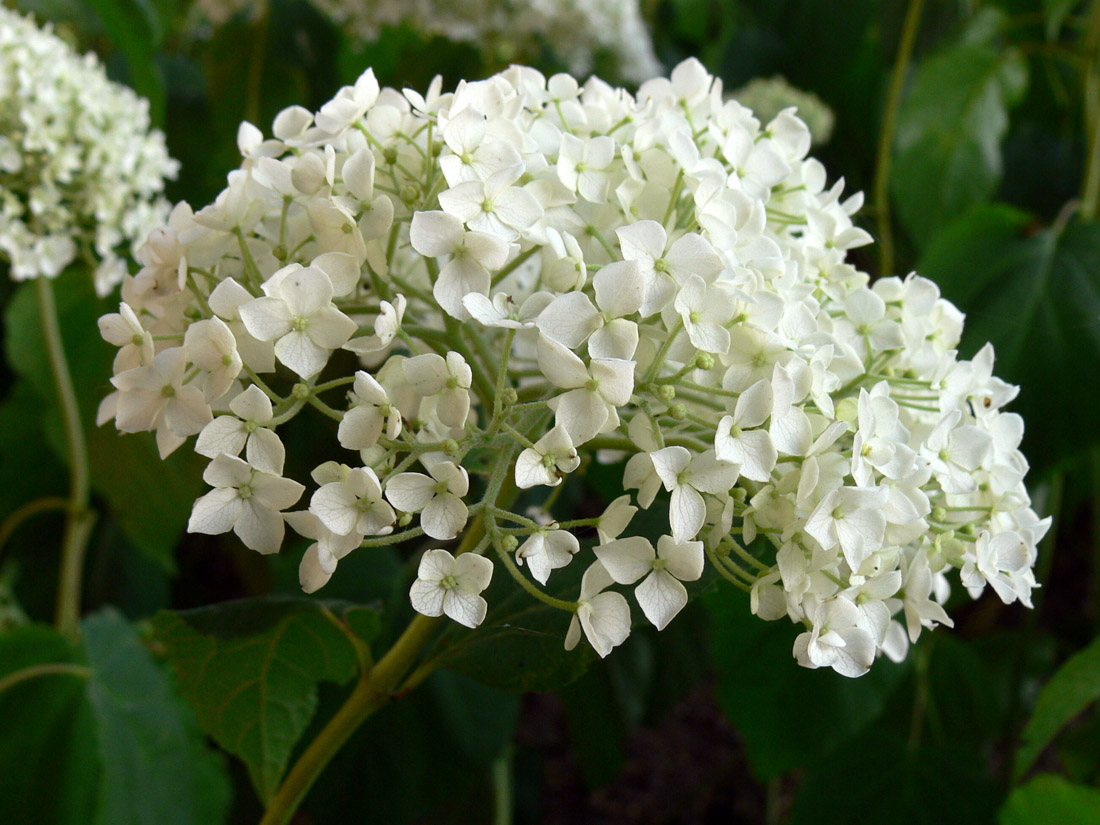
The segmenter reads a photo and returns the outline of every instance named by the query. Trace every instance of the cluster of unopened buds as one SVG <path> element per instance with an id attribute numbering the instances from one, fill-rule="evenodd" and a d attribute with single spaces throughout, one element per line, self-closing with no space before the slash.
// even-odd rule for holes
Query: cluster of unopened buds
<path id="1" fill-rule="evenodd" d="M 444 95 L 437 80 L 426 95 L 380 87 L 369 71 L 315 114 L 295 106 L 278 115 L 269 140 L 247 123 L 237 137 L 244 161 L 215 203 L 195 212 L 182 203 L 141 252 L 143 268 L 123 285 L 121 311 L 100 321 L 106 338 L 121 345 L 101 417 L 126 432 L 153 430 L 165 455 L 195 435 L 211 490 L 194 503 L 189 530 L 212 534 L 231 532 L 261 554 L 279 551 L 286 525 L 312 541 L 299 568 L 305 591 L 322 588 L 346 554 L 415 539 L 463 543 L 424 551 L 410 596 L 415 610 L 478 626 L 495 560 L 532 596 L 572 614 L 565 646 L 585 637 L 602 656 L 629 636 L 632 618 L 625 585 L 649 622 L 663 629 L 689 601 L 688 585 L 717 575 L 750 593 L 753 613 L 805 626 L 793 647 L 799 663 L 857 677 L 882 653 L 899 659 L 924 628 L 952 623 L 943 607 L 951 567 L 974 597 L 989 584 L 1003 601 L 1029 603 L 1036 544 L 1049 526 L 1029 508 L 1019 416 L 1000 411 L 1017 390 L 994 377 L 990 347 L 968 362 L 956 354 L 964 318 L 927 279 L 886 277 L 874 282 L 846 261 L 847 250 L 871 241 L 851 220 L 861 196 L 841 200 L 842 182 L 827 187 L 824 167 L 807 155 L 811 136 L 791 109 L 762 125 L 693 59 L 630 94 L 593 78 L 584 83 L 519 67 Z M 555 496 L 593 461 L 622 464 L 624 490 L 599 516 L 555 521 Z M 319 463 L 312 490 L 283 475 L 285 451 L 277 431 L 304 412 Z M 576 601 L 551 596 L 544 587 L 570 563 L 586 566 Z M 667 510 L 667 527 L 656 540 L 630 532 L 638 507 Z"/>

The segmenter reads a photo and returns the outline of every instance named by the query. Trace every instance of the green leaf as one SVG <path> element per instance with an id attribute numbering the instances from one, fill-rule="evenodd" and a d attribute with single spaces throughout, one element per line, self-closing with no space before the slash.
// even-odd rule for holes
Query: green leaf
<path id="1" fill-rule="evenodd" d="M 1089 646 L 1075 654 L 1058 670 L 1040 692 L 1033 714 L 1022 734 L 1022 744 L 1016 755 L 1015 774 L 1017 779 L 1023 776 L 1039 755 L 1066 723 L 1073 719 L 1100 696 L 1100 637 L 1096 637 Z"/>
<path id="2" fill-rule="evenodd" d="M 1088 376 L 1100 359 L 1100 225 L 1073 220 L 1063 227 L 1040 228 L 1032 216 L 1002 204 L 976 208 L 950 225 L 927 251 L 919 266 L 921 273 L 938 282 L 945 296 L 968 314 L 961 352 L 968 357 L 989 340 L 997 353 L 996 374 L 1022 388 L 1011 409 L 1023 415 L 1027 428 L 1023 450 L 1034 467 L 1043 467 L 1058 459 L 1071 457 L 1100 439 L 1094 412 L 1100 405 L 1100 382 L 1067 378 Z"/>
<path id="3" fill-rule="evenodd" d="M 82 624 L 82 642 L 92 672 L 87 685 L 87 696 L 96 719 L 99 748 L 103 772 L 95 822 L 99 825 L 201 825 L 223 821 L 228 808 L 229 790 L 222 761 L 206 748 L 194 717 L 180 705 L 165 674 L 160 671 L 132 628 L 113 608 L 89 617 Z"/>
<path id="4" fill-rule="evenodd" d="M 1036 777 L 1023 786 L 1015 789 L 1008 799 L 998 818 L 999 825 L 1046 825 L 1051 822 L 1060 825 L 1093 825 L 1100 821 L 1100 791 L 1090 787 L 1073 784 L 1058 776 L 1047 774 Z"/>
<path id="5" fill-rule="evenodd" d="M 68 361 L 78 399 L 88 445 L 93 490 L 108 501 L 121 526 L 136 546 L 171 571 L 173 564 L 172 554 L 187 521 L 192 501 L 202 492 L 201 472 L 204 461 L 183 447 L 166 461 L 160 460 L 152 434 L 120 435 L 110 423 L 101 428 L 94 425 L 96 409 L 108 390 L 115 350 L 99 336 L 97 322 L 99 315 L 117 310 L 117 305 L 96 298 L 88 272 L 73 268 L 54 281 L 54 291 Z M 67 460 L 49 363 L 43 343 L 34 283 L 23 284 L 5 309 L 6 354 L 13 371 L 24 377 L 40 398 L 35 415 L 40 418 L 49 444 L 63 460 Z M 34 407 L 24 399 L 21 408 Z M 31 443 L 40 450 L 40 440 Z M 63 487 L 53 492 L 63 496 Z"/>
<path id="6" fill-rule="evenodd" d="M 553 690 L 564 686 L 583 674 L 594 657 L 592 649 L 585 642 L 572 652 L 564 650 L 564 638 L 572 615 L 538 601 L 517 586 L 502 568 L 486 596 L 491 607 L 484 622 L 476 630 L 467 630 L 452 623 L 440 638 L 427 660 L 434 666 L 465 674 L 489 686 L 513 692 Z M 552 596 L 574 600 L 579 592 L 580 565 L 573 565 L 555 573 Z"/>
<path id="7" fill-rule="evenodd" d="M 867 675 L 854 679 L 843 678 L 829 669 L 811 670 L 799 666 L 790 653 L 798 629 L 786 621 L 764 622 L 749 612 L 748 597 L 722 581 L 701 598 L 711 615 L 711 651 L 718 676 L 717 693 L 724 710 L 743 737 L 753 771 L 761 780 L 776 777 L 794 768 L 803 766 L 834 749 L 880 715 L 904 668 L 884 659 L 877 661 Z"/>
<path id="8" fill-rule="evenodd" d="M 345 684 L 358 670 L 356 651 L 335 613 L 313 600 L 275 597 L 232 602 L 180 613 L 160 612 L 153 619 L 155 634 L 175 668 L 184 695 L 195 710 L 202 726 L 224 749 L 244 760 L 260 799 L 270 801 L 284 773 L 293 748 L 312 718 L 317 706 L 317 682 L 328 681 Z M 362 617 L 355 617 L 356 626 L 362 626 Z"/>
<path id="9" fill-rule="evenodd" d="M 230 799 L 223 760 L 209 749 L 190 710 L 175 696 L 168 677 L 158 668 L 133 629 L 116 611 L 109 609 L 84 620 L 80 650 L 53 629 L 40 625 L 26 625 L 0 635 L 0 679 L 36 666 L 60 665 L 65 670 L 40 671 L 0 692 L 0 712 L 5 720 L 0 746 L 0 821 L 10 825 L 215 825 L 225 821 Z"/>
<path id="10" fill-rule="evenodd" d="M 85 696 L 86 677 L 78 671 L 43 675 L 23 680 L 0 693 L 0 718 L 4 719 L 0 745 L 0 820 L 7 825 L 87 825 L 98 792 L 100 769 L 96 745 L 95 722 Z M 47 664 L 81 665 L 77 651 L 65 638 L 51 628 L 41 625 L 24 625 L 0 634 L 0 680 L 31 667 Z"/>
<path id="11" fill-rule="evenodd" d="M 899 109 L 891 190 L 898 220 L 920 248 L 928 244 L 946 223 L 976 203 L 985 202 L 995 194 L 1002 175 L 1001 143 L 1008 128 L 1008 110 L 1023 97 L 1028 78 L 1026 63 L 1015 50 L 967 43 L 939 51 L 923 62 L 917 72 L 910 92 Z"/>

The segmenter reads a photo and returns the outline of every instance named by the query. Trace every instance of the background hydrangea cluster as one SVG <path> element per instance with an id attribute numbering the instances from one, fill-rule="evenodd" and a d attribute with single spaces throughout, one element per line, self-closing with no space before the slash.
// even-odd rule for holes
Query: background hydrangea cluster
<path id="1" fill-rule="evenodd" d="M 373 42 L 388 28 L 410 26 L 422 34 L 470 44 L 498 60 L 509 61 L 548 49 L 564 62 L 569 71 L 579 76 L 591 73 L 598 59 L 611 59 L 624 79 L 638 84 L 662 72 L 638 0 L 416 0 L 377 2 L 371 0 L 311 0 L 319 9 L 358 38 Z M 266 15 L 267 0 L 198 0 L 197 5 L 212 23 L 223 24 L 249 6 L 253 17 Z"/>
<path id="2" fill-rule="evenodd" d="M 119 347 L 112 392 L 99 414 L 125 432 L 153 430 L 165 456 L 194 435 L 212 490 L 194 503 L 191 531 L 236 534 L 259 553 L 279 551 L 285 524 L 314 541 L 301 563 L 301 584 L 316 591 L 353 549 L 422 537 L 445 541 L 469 532 L 457 557 L 443 548 L 425 552 L 410 596 L 417 611 L 477 626 L 485 616 L 492 553 L 532 596 L 573 614 L 567 647 L 584 635 L 602 656 L 627 637 L 631 624 L 629 601 L 613 586 L 629 586 L 646 619 L 662 629 L 683 607 L 706 565 L 752 594 L 752 610 L 765 620 L 786 617 L 805 626 L 793 649 L 799 663 L 858 677 L 882 651 L 899 660 L 924 627 L 951 623 L 943 608 L 951 567 L 975 597 L 989 584 L 1003 601 L 1030 601 L 1036 545 L 1050 523 L 1035 516 L 1023 483 L 1022 420 L 1001 410 L 1017 391 L 994 376 L 992 347 L 967 362 L 956 355 L 963 316 L 921 277 L 870 279 L 847 260 L 847 251 L 871 240 L 850 218 L 862 203 L 808 156 L 811 135 L 791 110 L 762 124 L 693 59 L 630 94 L 594 78 L 585 83 L 520 67 L 445 94 L 438 80 L 425 94 L 381 88 L 370 70 L 315 113 L 295 106 L 276 117 L 271 139 L 246 122 L 237 136 L 244 161 L 215 202 L 195 212 L 182 203 L 139 253 L 143 269 L 123 283 L 121 312 L 101 319 L 104 336 Z M 555 520 L 550 499 L 534 512 L 512 512 L 517 490 L 557 486 L 592 459 L 625 462 L 622 496 L 600 518 Z M 283 477 L 285 451 L 277 430 L 308 407 L 336 420 L 348 462 L 317 465 L 306 510 L 304 481 Z M 572 562 L 587 567 L 578 602 L 562 602 L 540 590 L 552 573 Z M 666 507 L 668 528 L 655 544 L 629 530 L 636 508 Z M 575 529 L 597 527 L 598 545 L 582 552 Z"/>
<path id="3" fill-rule="evenodd" d="M 149 104 L 126 87 L 109 80 L 94 54 L 80 55 L 50 30 L 5 8 L 0 8 L 0 252 L 10 263 L 10 273 L 17 281 L 40 276 L 55 277 L 78 257 L 93 264 L 97 291 L 104 296 L 122 280 L 131 246 L 142 242 L 150 231 L 164 221 L 169 206 L 162 196 L 165 178 L 175 177 L 179 165 L 168 156 L 163 135 L 150 127 Z"/>

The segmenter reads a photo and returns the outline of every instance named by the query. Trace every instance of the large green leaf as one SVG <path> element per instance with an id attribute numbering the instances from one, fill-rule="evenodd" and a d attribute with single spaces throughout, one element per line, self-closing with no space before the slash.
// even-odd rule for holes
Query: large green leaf
<path id="1" fill-rule="evenodd" d="M 344 684 L 354 676 L 358 668 L 356 650 L 345 633 L 366 628 L 376 631 L 379 623 L 343 618 L 314 600 L 275 597 L 232 602 L 180 613 L 160 612 L 153 619 L 156 638 L 166 650 L 184 694 L 196 712 L 203 729 L 228 751 L 244 760 L 259 795 L 266 803 L 275 794 L 293 749 L 317 708 L 317 682 L 328 681 Z M 364 612 L 367 608 L 351 608 L 352 613 Z"/>
<path id="2" fill-rule="evenodd" d="M 1096 637 L 1090 645 L 1073 656 L 1056 672 L 1040 693 L 1032 716 L 1022 734 L 1022 744 L 1016 755 L 1015 771 L 1017 778 L 1021 777 L 1031 766 L 1042 751 L 1062 728 L 1067 723 L 1079 714 L 1100 696 L 1100 637 Z"/>
<path id="3" fill-rule="evenodd" d="M 918 246 L 924 247 L 945 224 L 974 204 L 989 200 L 995 193 L 1002 174 L 1001 142 L 1008 128 L 1008 109 L 1021 99 L 1027 86 L 1027 65 L 1015 50 L 965 42 L 936 53 L 923 62 L 899 111 L 891 189 L 897 217 Z"/>
<path id="4" fill-rule="evenodd" d="M 0 693 L 0 718 L 4 719 L 0 744 L 0 818 L 6 825 L 85 825 L 96 802 L 100 780 L 100 768 L 96 745 L 95 722 L 85 696 L 86 678 L 80 669 L 41 674 L 21 681 Z M 44 665 L 82 666 L 78 650 L 52 628 L 41 625 L 24 625 L 0 634 L 0 679 Z"/>
<path id="5" fill-rule="evenodd" d="M 711 651 L 718 676 L 717 693 L 724 710 L 743 737 L 752 769 L 759 778 L 772 778 L 826 754 L 873 721 L 881 713 L 904 668 L 884 659 L 878 660 L 868 674 L 857 679 L 843 678 L 829 669 L 811 670 L 800 667 L 790 654 L 798 629 L 786 621 L 765 622 L 750 614 L 747 596 L 721 581 L 701 599 L 711 614 Z"/>
<path id="6" fill-rule="evenodd" d="M 96 298 L 88 272 L 71 268 L 53 283 L 65 348 L 81 411 L 88 446 L 93 490 L 109 502 L 120 524 L 137 547 L 170 569 L 173 565 L 172 552 L 186 524 L 192 501 L 202 492 L 201 471 L 202 461 L 185 446 L 166 461 L 160 460 L 151 434 L 121 435 L 109 424 L 101 428 L 93 425 L 98 404 L 108 392 L 114 348 L 101 340 L 96 321 L 101 314 L 117 310 L 117 305 Z M 50 444 L 64 460 L 66 456 L 49 363 L 42 339 L 35 285 L 31 282 L 21 287 L 5 309 L 6 353 L 11 369 L 25 378 L 41 399 L 35 414 L 40 418 Z M 53 492 L 64 496 L 64 488 Z"/>
<path id="7" fill-rule="evenodd" d="M 207 749 L 193 715 L 180 705 L 166 676 L 156 665 L 131 626 L 113 609 L 87 617 L 82 626 L 82 642 L 91 672 L 86 692 L 95 718 L 102 769 L 102 781 L 95 822 L 100 825 L 205 825 L 223 820 L 228 807 L 229 789 L 221 759 Z"/>
<path id="8" fill-rule="evenodd" d="M 5 720 L 0 753 L 0 821 L 8 825 L 212 825 L 225 821 L 229 802 L 229 788 L 222 759 L 209 750 L 191 712 L 175 695 L 168 678 L 157 666 L 131 626 L 116 611 L 108 610 L 86 618 L 79 649 L 51 628 L 39 625 L 22 626 L 0 636 L 0 679 L 21 673 L 24 678 L 0 693 L 0 712 Z"/>
<path id="9" fill-rule="evenodd" d="M 1100 439 L 1094 412 L 1100 405 L 1100 383 L 1088 379 L 1100 362 L 1100 225 L 1073 220 L 1061 227 L 1041 228 L 1032 216 L 1005 205 L 990 205 L 976 208 L 950 225 L 926 252 L 919 271 L 939 284 L 944 295 L 968 314 L 961 351 L 969 357 L 988 340 L 994 344 L 997 356 L 996 374 L 1022 388 L 1011 409 L 1022 414 L 1027 424 L 1024 451 L 1033 466 L 1045 466 L 1057 459 L 1071 457 Z"/>
<path id="10" fill-rule="evenodd" d="M 1047 825 L 1053 823 L 1060 825 L 1094 825 L 1100 821 L 1100 791 L 1091 787 L 1073 784 L 1058 776 L 1046 774 L 1035 777 L 1025 785 L 1013 790 L 999 816 L 999 825 Z"/>

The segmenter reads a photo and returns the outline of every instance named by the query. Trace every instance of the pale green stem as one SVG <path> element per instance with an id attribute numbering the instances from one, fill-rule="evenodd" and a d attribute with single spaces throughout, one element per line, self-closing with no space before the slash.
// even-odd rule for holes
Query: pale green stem
<path id="1" fill-rule="evenodd" d="M 57 629 L 69 636 L 77 636 L 81 602 L 83 563 L 87 545 L 96 516 L 89 508 L 90 496 L 89 461 L 78 402 L 64 351 L 51 280 L 45 276 L 35 279 L 43 336 L 52 371 L 64 427 L 70 475 L 69 504 L 62 546 L 56 616 Z"/>
<path id="2" fill-rule="evenodd" d="M 905 19 L 888 93 L 879 140 L 876 162 L 874 190 L 875 194 L 875 207 L 879 229 L 880 258 L 879 277 L 892 276 L 894 269 L 894 243 L 889 200 L 889 180 L 894 138 L 902 91 L 910 63 L 922 12 L 923 0 L 910 0 Z"/>
<path id="3" fill-rule="evenodd" d="M 46 663 L 28 667 L 9 674 L 0 680 L 0 694 L 25 681 L 49 675 L 69 675 L 87 678 L 91 672 L 85 666 L 69 663 Z"/>

